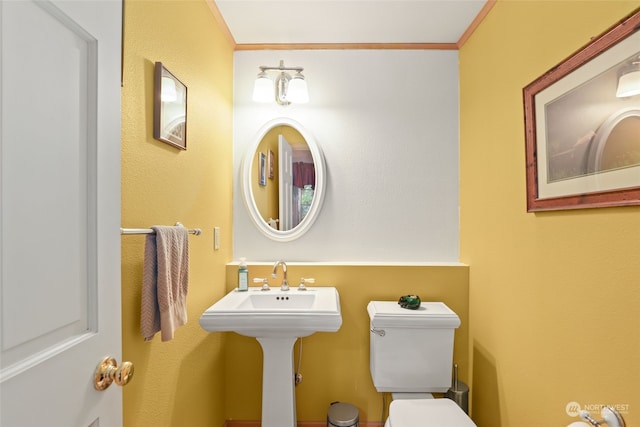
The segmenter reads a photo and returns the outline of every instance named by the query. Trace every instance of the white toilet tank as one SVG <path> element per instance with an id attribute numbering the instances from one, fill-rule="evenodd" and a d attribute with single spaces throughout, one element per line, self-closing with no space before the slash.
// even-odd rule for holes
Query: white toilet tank
<path id="1" fill-rule="evenodd" d="M 367 308 L 370 319 L 370 370 L 375 387 L 380 392 L 444 392 L 451 386 L 452 374 L 454 331 L 460 324 L 460 318 L 442 302 L 423 302 L 417 310 L 401 308 L 397 302 L 383 301 L 370 301 Z"/>

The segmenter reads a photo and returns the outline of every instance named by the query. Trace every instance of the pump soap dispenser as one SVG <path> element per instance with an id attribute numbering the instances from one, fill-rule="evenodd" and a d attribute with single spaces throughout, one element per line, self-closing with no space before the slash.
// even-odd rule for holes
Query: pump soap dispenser
<path id="1" fill-rule="evenodd" d="M 246 258 L 240 258 L 238 273 L 238 291 L 248 291 L 248 282 L 249 284 L 248 275 L 248 269 L 246 263 Z"/>

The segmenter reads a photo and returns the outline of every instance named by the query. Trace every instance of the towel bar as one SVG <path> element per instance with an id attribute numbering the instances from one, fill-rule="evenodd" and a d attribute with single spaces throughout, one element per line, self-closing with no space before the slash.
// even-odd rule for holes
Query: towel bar
<path id="1" fill-rule="evenodd" d="M 154 230 L 150 228 L 120 228 L 121 235 L 144 234 L 155 234 Z M 201 229 L 197 228 L 192 229 L 188 229 L 188 233 L 198 236 L 202 234 Z M 176 226 L 183 226 L 180 223 L 176 223 Z"/>

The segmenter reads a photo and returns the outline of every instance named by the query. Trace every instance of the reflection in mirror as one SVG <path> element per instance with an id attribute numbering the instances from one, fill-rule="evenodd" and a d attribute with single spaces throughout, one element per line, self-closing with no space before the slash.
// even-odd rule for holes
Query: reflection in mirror
<path id="1" fill-rule="evenodd" d="M 245 156 L 242 170 L 243 188 L 245 203 L 254 222 L 263 233 L 274 240 L 286 241 L 295 239 L 307 231 L 315 219 L 323 198 L 324 165 L 321 153 L 314 140 L 295 122 L 289 119 L 277 119 L 265 125 Z"/>
<path id="2" fill-rule="evenodd" d="M 600 126 L 593 137 L 589 147 L 588 172 L 594 173 L 625 169 L 640 165 L 640 108 L 627 108 L 614 113 Z"/>
<path id="3" fill-rule="evenodd" d="M 314 193 L 315 183 L 315 168 L 311 152 L 304 138 L 295 128 L 286 125 L 272 127 L 261 140 L 255 153 L 254 163 L 258 164 L 260 155 L 266 154 L 266 174 L 268 179 L 260 181 L 260 168 L 252 168 L 252 182 L 258 182 L 259 186 L 254 186 L 252 192 L 254 200 L 263 220 L 275 229 L 283 231 L 289 230 L 295 227 L 304 219 L 310 208 Z"/>

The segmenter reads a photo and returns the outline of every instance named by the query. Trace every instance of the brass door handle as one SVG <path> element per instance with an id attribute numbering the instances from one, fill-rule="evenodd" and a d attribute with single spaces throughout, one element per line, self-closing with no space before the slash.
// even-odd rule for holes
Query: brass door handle
<path id="1" fill-rule="evenodd" d="M 132 362 L 127 361 L 118 366 L 116 360 L 112 357 L 105 357 L 96 367 L 94 378 L 94 385 L 95 389 L 101 391 L 107 388 L 114 382 L 120 386 L 126 385 L 131 379 L 134 373 L 134 366 Z"/>

